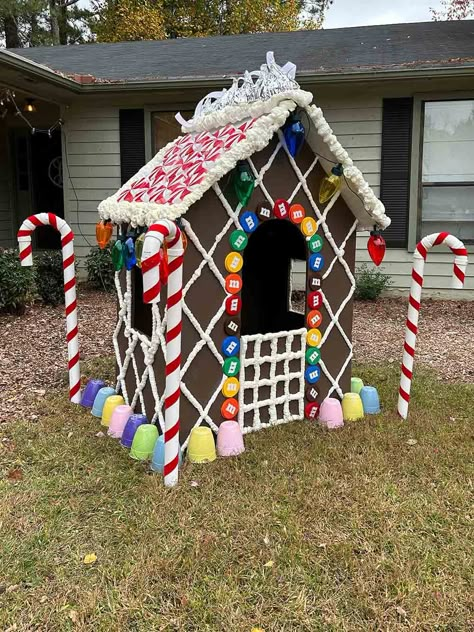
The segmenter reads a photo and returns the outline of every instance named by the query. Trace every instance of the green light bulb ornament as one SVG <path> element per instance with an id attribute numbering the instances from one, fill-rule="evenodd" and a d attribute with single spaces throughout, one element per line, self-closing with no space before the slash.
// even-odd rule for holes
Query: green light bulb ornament
<path id="1" fill-rule="evenodd" d="M 243 206 L 247 205 L 248 201 L 249 201 L 255 186 L 255 179 L 250 167 L 246 161 L 239 161 L 234 171 L 233 178 L 233 185 L 235 192 L 240 204 Z"/>
<path id="2" fill-rule="evenodd" d="M 112 257 L 112 261 L 115 271 L 119 271 L 123 268 L 124 264 L 124 254 L 123 243 L 121 239 L 117 239 L 112 248 L 111 257 Z"/>

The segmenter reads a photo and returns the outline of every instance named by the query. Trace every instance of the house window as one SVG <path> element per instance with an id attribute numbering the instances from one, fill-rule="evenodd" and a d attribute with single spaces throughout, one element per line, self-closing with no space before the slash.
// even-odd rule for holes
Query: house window
<path id="1" fill-rule="evenodd" d="M 474 242 L 474 100 L 454 100 L 426 102 L 424 108 L 423 156 L 422 167 L 422 202 L 421 235 L 447 230 L 466 242 Z"/>
<path id="2" fill-rule="evenodd" d="M 179 136 L 182 135 L 181 127 L 175 118 L 175 112 L 154 112 L 152 117 L 153 144 L 155 153 Z M 186 120 L 190 119 L 193 115 L 193 112 L 189 111 L 180 112 Z"/>

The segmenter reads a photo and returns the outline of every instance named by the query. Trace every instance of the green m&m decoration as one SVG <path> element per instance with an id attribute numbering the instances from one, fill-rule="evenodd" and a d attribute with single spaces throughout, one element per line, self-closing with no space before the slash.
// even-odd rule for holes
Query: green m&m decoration
<path id="1" fill-rule="evenodd" d="M 244 250 L 248 243 L 248 237 L 246 233 L 242 230 L 234 230 L 231 234 L 229 239 L 233 250 L 240 251 Z"/>
<path id="2" fill-rule="evenodd" d="M 317 253 L 321 251 L 323 247 L 324 242 L 322 237 L 318 234 L 316 233 L 309 238 L 308 244 L 310 249 L 312 253 Z"/>
<path id="3" fill-rule="evenodd" d="M 308 364 L 313 366 L 319 363 L 321 357 L 321 353 L 319 349 L 317 348 L 312 347 L 308 348 L 305 355 L 306 355 L 306 361 Z"/>
<path id="4" fill-rule="evenodd" d="M 224 362 L 223 369 L 224 374 L 229 377 L 234 377 L 238 375 L 240 371 L 240 361 L 238 357 L 235 356 L 227 358 Z"/>

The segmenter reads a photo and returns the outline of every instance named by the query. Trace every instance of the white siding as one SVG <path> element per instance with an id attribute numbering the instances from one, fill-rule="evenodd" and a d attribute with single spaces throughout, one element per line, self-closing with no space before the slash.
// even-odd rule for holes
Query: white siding
<path id="1" fill-rule="evenodd" d="M 65 171 L 65 198 L 66 218 L 71 224 L 76 235 L 77 251 L 79 259 L 87 254 L 91 245 L 95 245 L 95 225 L 97 221 L 97 207 L 100 201 L 117 190 L 120 184 L 119 108 L 111 106 L 102 107 L 74 105 L 63 113 L 65 120 L 67 160 L 63 160 Z M 382 95 L 352 96 L 342 94 L 341 96 L 320 96 L 316 100 L 339 139 L 363 173 L 376 194 L 380 194 L 381 140 L 382 122 Z M 425 284 L 425 294 L 449 288 L 452 269 L 452 257 L 449 253 L 437 250 L 430 253 L 426 267 Z M 381 270 L 392 275 L 393 289 L 407 290 L 410 283 L 412 254 L 402 249 L 389 249 Z M 357 266 L 369 260 L 366 249 L 367 234 L 360 234 L 357 240 Z M 474 290 L 474 265 L 470 265 L 465 289 Z M 304 285 L 303 269 L 295 280 L 295 286 Z M 72 180 L 67 179 L 67 166 Z M 80 227 L 77 222 L 78 210 L 80 215 Z M 135 97 L 134 106 L 139 107 Z M 0 180 L 0 205 L 1 201 L 1 184 Z"/>
<path id="2" fill-rule="evenodd" d="M 101 107 L 89 107 L 74 105 L 63 112 L 65 137 L 63 148 L 64 158 L 63 162 L 65 189 L 65 218 L 70 224 L 75 234 L 75 246 L 78 259 L 79 274 L 84 275 L 84 259 L 92 246 L 96 245 L 95 232 L 95 225 L 98 219 L 97 206 L 103 199 L 116 191 L 120 186 L 119 108 L 107 106 Z"/>
<path id="3" fill-rule="evenodd" d="M 9 162 L 8 141 L 7 132 L 3 123 L 0 127 L 0 247 L 12 247 L 14 244 L 13 240 L 12 205 L 10 186 L 10 177 Z"/>

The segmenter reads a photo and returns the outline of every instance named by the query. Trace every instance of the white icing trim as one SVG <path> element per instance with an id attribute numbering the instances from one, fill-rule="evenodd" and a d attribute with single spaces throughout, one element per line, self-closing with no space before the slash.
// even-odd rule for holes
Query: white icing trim
<path id="1" fill-rule="evenodd" d="M 353 163 L 348 153 L 342 146 L 326 120 L 321 109 L 314 104 L 305 108 L 315 127 L 317 132 L 321 137 L 337 161 L 342 164 L 344 171 L 344 176 L 353 186 L 356 193 L 361 199 L 364 205 L 365 210 L 379 227 L 383 229 L 387 228 L 390 224 L 391 220 L 385 213 L 385 208 L 382 202 L 378 199 L 360 171 Z"/>

